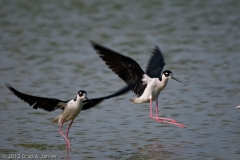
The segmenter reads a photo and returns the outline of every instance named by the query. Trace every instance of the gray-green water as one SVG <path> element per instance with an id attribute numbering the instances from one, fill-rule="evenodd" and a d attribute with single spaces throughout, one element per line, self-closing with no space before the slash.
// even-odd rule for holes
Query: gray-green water
<path id="1" fill-rule="evenodd" d="M 221 1 L 216 0 L 208 1 L 166 1 L 151 0 L 145 1 L 111 1 L 107 0 L 101 1 L 94 0 L 76 1 L 19 1 L 9 0 L 0 2 L 0 133 L 0 154 L 51 155 L 56 155 L 58 159 L 66 159 L 65 142 L 58 132 L 58 125 L 50 121 L 61 113 L 61 110 L 52 113 L 41 110 L 34 110 L 7 90 L 3 82 L 8 82 L 21 91 L 34 95 L 59 98 L 65 100 L 73 98 L 79 89 L 85 89 L 91 99 L 112 93 L 124 85 L 123 81 L 110 71 L 100 59 L 90 45 L 89 40 L 94 40 L 133 58 L 145 69 L 154 45 L 159 45 L 164 54 L 166 63 L 165 69 L 169 69 L 173 71 L 175 77 L 182 81 L 182 85 L 176 81 L 170 80 L 166 88 L 159 97 L 160 115 L 176 119 L 189 128 L 183 129 L 170 125 L 159 124 L 149 118 L 149 109 L 148 104 L 134 105 L 127 100 L 136 96 L 131 92 L 122 96 L 105 101 L 93 109 L 81 112 L 72 127 L 69 134 L 72 146 L 72 151 L 69 155 L 69 159 L 125 159 L 129 160 L 150 159 L 240 159 L 240 136 L 239 119 L 240 109 L 233 108 L 240 104 L 240 73 L 239 69 L 240 59 L 240 1 L 235 0 Z M 64 130 L 68 127 L 64 125 Z"/>

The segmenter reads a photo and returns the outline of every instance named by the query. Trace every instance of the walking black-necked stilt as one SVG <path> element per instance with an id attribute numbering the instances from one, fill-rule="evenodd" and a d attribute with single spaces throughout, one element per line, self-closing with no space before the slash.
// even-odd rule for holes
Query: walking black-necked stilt
<path id="1" fill-rule="evenodd" d="M 169 124 L 173 124 L 185 129 L 185 126 L 177 122 L 176 120 L 169 118 L 158 117 L 158 98 L 161 91 L 166 87 L 169 78 L 171 78 L 179 82 L 180 81 L 173 77 L 173 73 L 169 70 L 166 70 L 161 74 L 163 68 L 165 64 L 163 56 L 157 45 L 155 48 L 153 54 L 149 61 L 147 66 L 146 73 L 142 70 L 138 63 L 129 57 L 123 55 L 119 53 L 101 45 L 91 40 L 92 45 L 99 55 L 109 68 L 123 80 L 131 89 L 136 95 L 137 93 L 137 98 L 130 99 L 130 101 L 136 104 L 141 103 L 146 103 L 150 102 L 150 118 L 154 119 L 158 122 Z M 156 118 L 152 114 L 152 101 L 156 101 Z"/>
<path id="2" fill-rule="evenodd" d="M 62 136 L 63 136 L 67 143 L 67 149 L 70 149 L 71 147 L 70 143 L 68 139 L 68 134 L 71 126 L 74 120 L 80 112 L 81 110 L 85 110 L 89 109 L 93 107 L 105 99 L 111 98 L 126 93 L 129 89 L 125 87 L 114 93 L 108 96 L 97 98 L 92 99 L 88 99 L 86 91 L 82 90 L 78 91 L 76 98 L 71 100 L 65 101 L 64 101 L 54 98 L 37 97 L 37 96 L 30 95 L 20 92 L 12 87 L 10 84 L 6 83 L 7 88 L 11 91 L 18 97 L 29 104 L 31 107 L 32 105 L 34 109 L 39 109 L 37 108 L 43 109 L 50 112 L 55 110 L 58 109 L 63 109 L 62 114 L 57 117 L 52 121 L 54 122 L 58 122 L 60 125 L 59 131 Z M 66 122 L 70 121 L 71 120 L 70 124 L 66 132 L 66 137 L 62 132 L 62 127 L 64 122 Z M 82 100 L 85 99 L 87 100 Z"/>

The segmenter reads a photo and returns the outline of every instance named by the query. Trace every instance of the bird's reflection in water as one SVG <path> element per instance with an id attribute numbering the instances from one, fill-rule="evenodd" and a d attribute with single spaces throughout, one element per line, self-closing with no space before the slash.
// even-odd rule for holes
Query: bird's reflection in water
<path id="1" fill-rule="evenodd" d="M 66 155 L 66 160 L 71 160 L 71 156 L 69 154 L 69 150 L 65 151 L 67 152 Z"/>
<path id="2" fill-rule="evenodd" d="M 158 140 L 153 143 L 154 144 L 149 144 L 142 147 L 138 148 L 138 152 L 128 159 L 134 159 L 138 158 L 143 159 L 151 159 L 168 158 L 173 158 L 181 156 L 181 154 L 183 151 L 183 144 L 178 144 L 175 142 L 171 143 L 170 141 L 166 146 L 165 142 L 162 143 Z"/>

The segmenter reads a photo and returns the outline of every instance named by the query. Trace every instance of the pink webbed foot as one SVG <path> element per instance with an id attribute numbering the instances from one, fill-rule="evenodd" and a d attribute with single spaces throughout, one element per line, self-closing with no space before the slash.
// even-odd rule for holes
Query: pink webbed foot
<path id="1" fill-rule="evenodd" d="M 186 128 L 187 127 L 177 122 L 176 120 L 169 118 L 158 117 L 158 101 L 156 101 L 156 117 L 153 117 L 152 114 L 152 98 L 150 98 L 150 118 L 154 119 L 158 122 L 160 123 L 171 124 L 176 125 L 182 128 Z"/>
<path id="2" fill-rule="evenodd" d="M 175 123 L 179 123 L 177 121 L 171 118 L 155 117 L 151 117 L 154 119 L 158 122 L 159 121 L 167 121 Z"/>
<path id="3" fill-rule="evenodd" d="M 176 120 L 169 118 L 154 117 L 156 121 L 160 123 L 171 124 L 178 126 L 182 128 L 186 128 L 187 127 L 183 125 L 176 121 Z"/>

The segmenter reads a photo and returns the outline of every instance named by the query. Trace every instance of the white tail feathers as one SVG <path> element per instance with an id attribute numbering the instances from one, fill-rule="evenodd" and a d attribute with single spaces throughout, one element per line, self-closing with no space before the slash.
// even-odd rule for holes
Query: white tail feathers
<path id="1" fill-rule="evenodd" d="M 62 115 L 59 115 L 59 116 L 52 120 L 52 122 L 56 122 L 60 124 L 60 116 Z"/>
<path id="2" fill-rule="evenodd" d="M 133 103 L 134 103 L 136 98 L 133 98 L 128 100 L 131 101 Z"/>
<path id="3" fill-rule="evenodd" d="M 136 98 L 133 98 L 128 100 L 135 104 L 139 104 L 142 103 L 141 99 L 138 98 L 140 97 Z"/>

